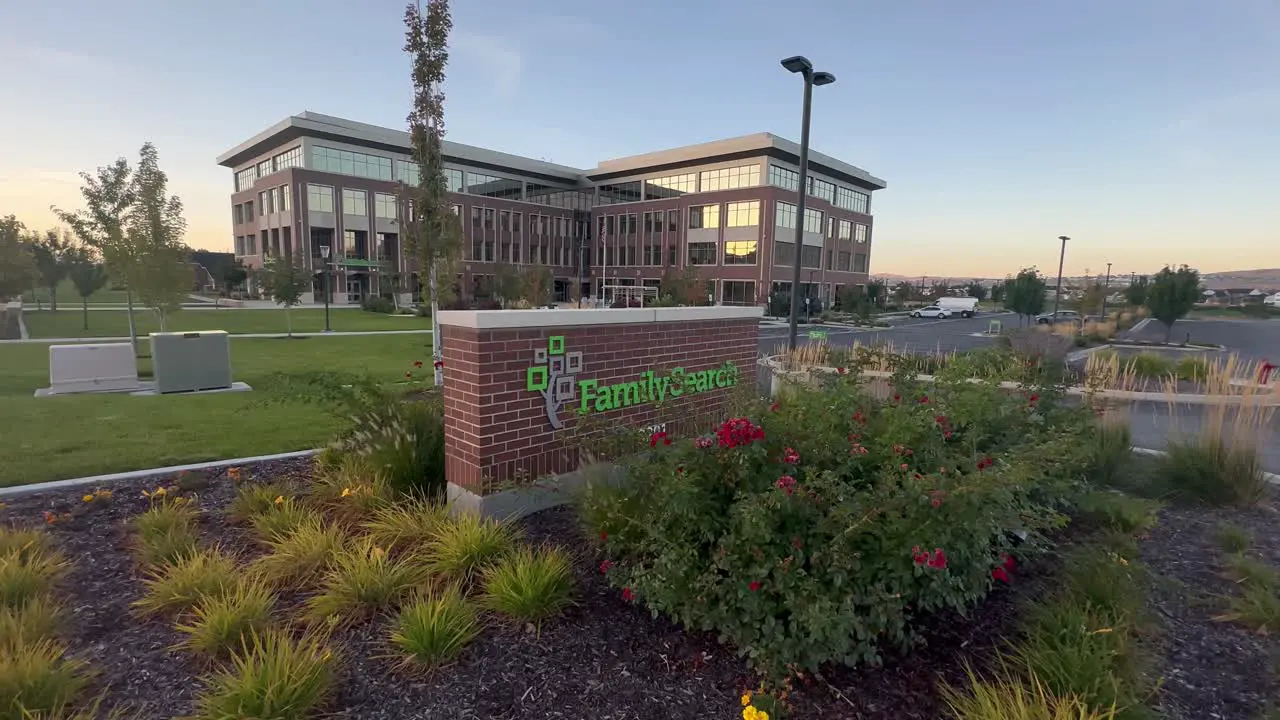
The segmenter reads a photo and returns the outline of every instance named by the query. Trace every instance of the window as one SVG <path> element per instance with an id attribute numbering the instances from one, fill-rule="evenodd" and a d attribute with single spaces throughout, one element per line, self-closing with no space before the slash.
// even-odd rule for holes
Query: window
<path id="1" fill-rule="evenodd" d="M 257 254 L 256 239 L 255 235 L 250 234 L 244 237 L 246 255 L 253 255 Z"/>
<path id="2" fill-rule="evenodd" d="M 760 175 L 760 165 L 747 165 L 700 172 L 700 187 L 703 192 L 732 189 L 759 185 Z"/>
<path id="3" fill-rule="evenodd" d="M 768 178 L 769 184 L 793 191 L 798 191 L 799 183 L 799 175 L 798 171 L 792 170 L 774 165 L 770 165 Z"/>
<path id="4" fill-rule="evenodd" d="M 419 175 L 419 167 L 416 162 L 405 160 L 394 160 L 394 180 L 413 186 L 417 186 L 420 180 Z M 449 170 L 446 170 L 446 178 L 448 175 Z M 459 185 L 461 180 L 459 173 Z"/>
<path id="5" fill-rule="evenodd" d="M 634 213 L 624 214 L 619 216 L 619 230 L 620 234 L 634 234 L 638 232 L 638 216 Z"/>
<path id="6" fill-rule="evenodd" d="M 852 236 L 852 222 L 840 219 L 838 229 L 838 237 L 842 240 L 849 240 Z"/>
<path id="7" fill-rule="evenodd" d="M 868 226 L 861 224 L 855 224 L 854 231 L 855 229 L 854 236 L 855 242 L 860 243 L 866 243 L 868 240 Z"/>
<path id="8" fill-rule="evenodd" d="M 729 241 L 725 243 L 724 265 L 757 265 L 757 255 L 758 241 L 754 240 L 747 241 Z"/>
<path id="9" fill-rule="evenodd" d="M 834 203 L 835 185 L 830 182 L 812 177 L 808 177 L 809 191 L 810 195 L 823 199 L 830 203 Z"/>
<path id="10" fill-rule="evenodd" d="M 392 219 L 396 219 L 397 215 L 397 207 L 396 198 L 394 195 L 382 193 L 375 193 L 375 215 L 377 218 Z"/>
<path id="11" fill-rule="evenodd" d="M 613 184 L 603 184 L 598 187 L 598 203 L 603 205 L 639 201 L 641 197 L 641 181 L 636 181 Z"/>
<path id="12" fill-rule="evenodd" d="M 463 171 L 457 169 L 445 168 L 444 173 L 446 181 L 446 187 L 449 192 L 462 192 L 464 187 L 464 179 Z M 415 178 L 415 185 L 417 181 L 416 178 L 417 166 L 415 162 L 414 166 Z"/>
<path id="13" fill-rule="evenodd" d="M 516 212 L 512 214 L 512 230 L 515 235 L 519 235 L 522 230 L 522 213 Z"/>
<path id="14" fill-rule="evenodd" d="M 774 261 L 775 265 L 785 266 L 790 267 L 794 265 L 794 252 L 795 244 L 791 242 L 774 242 Z"/>
<path id="15" fill-rule="evenodd" d="M 688 265 L 716 265 L 716 255 L 717 243 L 711 242 L 692 242 L 688 244 Z"/>
<path id="16" fill-rule="evenodd" d="M 390 158 L 362 153 L 319 146 L 312 146 L 311 151 L 311 161 L 312 169 L 321 171 L 389 181 L 392 180 L 392 162 Z"/>
<path id="17" fill-rule="evenodd" d="M 833 250 L 829 247 L 825 251 L 826 261 L 825 270 L 835 270 L 835 255 Z"/>
<path id="18" fill-rule="evenodd" d="M 291 212 L 291 185 L 281 185 L 278 189 L 280 200 L 279 210 L 286 213 Z"/>
<path id="19" fill-rule="evenodd" d="M 854 263 L 853 272 L 867 272 L 867 255 L 862 253 L 858 253 L 854 255 Z"/>
<path id="20" fill-rule="evenodd" d="M 346 215 L 359 216 L 367 216 L 367 197 L 366 192 L 362 190 L 348 189 L 344 188 L 342 191 L 342 198 L 343 212 Z"/>
<path id="21" fill-rule="evenodd" d="M 801 253 L 801 265 L 806 268 L 819 269 L 821 265 L 822 257 L 822 248 L 818 246 L 808 245 L 803 245 Z"/>
<path id="22" fill-rule="evenodd" d="M 252 187 L 257 177 L 256 172 L 256 168 L 252 167 L 239 171 L 235 175 L 235 184 L 237 192 L 248 190 Z"/>
<path id="23" fill-rule="evenodd" d="M 522 199 L 522 186 L 521 181 L 475 172 L 465 172 L 465 192 L 471 194 L 492 197 L 518 200 Z"/>
<path id="24" fill-rule="evenodd" d="M 472 228 L 481 229 L 482 213 L 481 208 L 473 206 L 470 211 Z"/>
<path id="25" fill-rule="evenodd" d="M 723 304 L 732 305 L 751 305 L 756 303 L 755 283 L 751 281 L 745 281 L 723 280 L 721 284 L 721 300 Z"/>
<path id="26" fill-rule="evenodd" d="M 239 256 L 244 255 L 243 248 L 243 243 L 242 236 L 234 236 L 233 240 L 234 246 L 234 255 Z"/>
<path id="27" fill-rule="evenodd" d="M 760 204 L 758 200 L 730 203 L 726 204 L 726 227 L 751 227 L 759 225 L 759 218 Z"/>
<path id="28" fill-rule="evenodd" d="M 246 222 L 251 222 L 256 218 L 254 211 L 254 205 L 253 201 L 248 201 L 244 204 L 245 210 L 245 218 Z"/>
<path id="29" fill-rule="evenodd" d="M 673 233 L 678 232 L 679 226 L 679 210 L 673 210 L 667 210 L 667 227 L 668 231 Z"/>
<path id="30" fill-rule="evenodd" d="M 509 232 L 511 229 L 511 212 L 504 210 L 499 213 L 499 230 Z"/>
<path id="31" fill-rule="evenodd" d="M 483 228 L 486 230 L 494 230 L 495 224 L 496 211 L 491 208 L 485 208 L 483 215 Z"/>
<path id="32" fill-rule="evenodd" d="M 260 178 L 264 177 L 272 173 L 272 164 L 270 158 L 259 162 L 257 166 L 257 177 Z"/>
<path id="33" fill-rule="evenodd" d="M 820 211 L 809 208 L 805 208 L 805 224 L 804 231 L 810 233 L 821 234 L 823 229 L 823 218 L 824 214 Z"/>
<path id="34" fill-rule="evenodd" d="M 299 146 L 273 156 L 271 163 L 275 172 L 289 168 L 302 166 L 302 151 L 301 146 Z"/>
<path id="35" fill-rule="evenodd" d="M 243 223 L 243 207 L 239 204 L 233 204 L 233 224 L 239 224 Z"/>
<path id="36" fill-rule="evenodd" d="M 864 214 L 868 213 L 869 203 L 869 195 L 865 193 L 860 192 L 841 186 L 837 186 L 835 190 L 835 205 L 841 208 Z"/>
<path id="37" fill-rule="evenodd" d="M 525 185 L 525 201 L 553 207 L 568 209 L 590 210 L 593 204 L 593 193 L 571 190 L 566 190 L 526 180 Z"/>
<path id="38" fill-rule="evenodd" d="M 663 198 L 676 197 L 688 193 L 696 192 L 696 186 L 697 176 L 692 173 L 649 179 L 645 181 L 645 198 Z"/>
<path id="39" fill-rule="evenodd" d="M 778 227 L 795 229 L 796 225 L 796 214 L 797 208 L 794 204 L 777 201 L 775 209 L 775 225 Z"/>
<path id="40" fill-rule="evenodd" d="M 647 212 L 643 213 L 643 224 L 645 232 L 651 234 L 658 234 L 662 233 L 664 213 L 661 211 L 656 211 L 652 212 Z"/>
<path id="41" fill-rule="evenodd" d="M 689 209 L 689 229 L 719 229 L 720 225 L 720 205 L 714 205 L 694 206 Z"/>
<path id="42" fill-rule="evenodd" d="M 258 194 L 258 205 L 261 211 L 265 215 L 268 211 L 268 191 L 260 191 Z"/>
<path id="43" fill-rule="evenodd" d="M 836 270 L 847 272 L 852 271 L 852 253 L 845 251 L 838 252 L 837 266 Z"/>
<path id="44" fill-rule="evenodd" d="M 662 263 L 662 246 L 656 241 L 647 241 L 643 249 L 642 264 L 648 266 L 660 266 Z"/>

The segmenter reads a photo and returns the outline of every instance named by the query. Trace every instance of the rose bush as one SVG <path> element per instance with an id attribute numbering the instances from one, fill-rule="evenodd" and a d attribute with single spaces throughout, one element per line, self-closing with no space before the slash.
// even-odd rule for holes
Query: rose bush
<path id="1" fill-rule="evenodd" d="M 583 517 L 602 541 L 606 560 L 600 570 L 630 599 L 693 628 L 715 631 L 765 673 L 815 669 L 825 663 L 877 662 L 883 649 L 910 646 L 922 615 L 945 610 L 964 611 L 986 595 L 1015 555 L 1025 557 L 1043 545 L 1043 531 L 1063 524 L 1066 499 L 1088 466 L 1087 413 L 1060 405 L 1053 387 L 1014 393 L 991 384 L 944 379 L 925 388 L 903 373 L 895 377 L 886 399 L 878 400 L 858 383 L 855 373 L 835 375 L 815 386 L 789 388 L 782 399 L 745 417 L 731 418 L 704 436 L 671 441 L 665 435 L 625 463 L 628 482 L 591 484 L 583 498 Z"/>

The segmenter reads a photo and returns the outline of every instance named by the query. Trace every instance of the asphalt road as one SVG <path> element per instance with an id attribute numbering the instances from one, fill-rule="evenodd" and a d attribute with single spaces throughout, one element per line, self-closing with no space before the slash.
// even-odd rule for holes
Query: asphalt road
<path id="1" fill-rule="evenodd" d="M 915 352 L 969 350 L 988 346 L 994 342 L 993 338 L 976 336 L 988 329 L 990 320 L 999 320 L 1007 326 L 1017 321 L 1016 315 L 1009 313 L 984 313 L 974 318 L 918 319 L 904 317 L 889 319 L 892 327 L 876 329 L 852 328 L 824 325 L 802 325 L 799 329 L 799 340 L 802 345 L 809 342 L 808 333 L 813 332 L 826 333 L 826 343 L 835 346 L 851 346 L 855 341 L 863 345 L 890 343 L 897 349 Z M 787 343 L 788 331 L 787 327 L 767 324 L 760 328 L 760 348 L 762 352 L 772 352 Z"/>
<path id="2" fill-rule="evenodd" d="M 1229 352 L 1236 352 L 1243 358 L 1254 360 L 1267 360 L 1280 365 L 1280 320 L 1252 320 L 1246 319 L 1216 320 L 1179 320 L 1174 325 L 1169 340 L 1176 342 L 1185 341 L 1189 335 L 1192 342 L 1203 342 L 1224 345 Z M 1165 327 L 1159 321 L 1151 320 L 1135 331 L 1129 331 L 1128 338 L 1160 342 L 1164 340 Z"/>
<path id="3" fill-rule="evenodd" d="M 1206 410 L 1203 406 L 1179 405 L 1172 412 L 1168 404 L 1160 402 L 1142 402 L 1129 405 L 1130 420 L 1134 446 L 1160 450 L 1165 448 L 1169 442 L 1183 436 L 1191 436 L 1197 433 L 1202 423 Z M 1265 432 L 1259 443 L 1264 469 L 1268 472 L 1280 474 L 1280 415 L 1273 415 Z"/>

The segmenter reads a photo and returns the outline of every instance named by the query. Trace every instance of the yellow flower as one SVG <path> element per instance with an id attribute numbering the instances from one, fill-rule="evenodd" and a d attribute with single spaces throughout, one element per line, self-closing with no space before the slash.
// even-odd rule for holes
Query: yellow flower
<path id="1" fill-rule="evenodd" d="M 742 716 L 743 720 L 758 720 L 759 716 L 759 711 L 752 706 L 749 705 L 743 709 Z"/>
<path id="2" fill-rule="evenodd" d="M 158 487 L 153 494 L 154 497 L 161 497 L 165 496 L 166 492 L 164 487 Z"/>
<path id="3" fill-rule="evenodd" d="M 745 707 L 750 705 L 752 696 L 750 692 L 746 692 L 741 697 L 741 704 Z"/>
<path id="4" fill-rule="evenodd" d="M 344 498 L 349 497 L 352 493 L 351 489 L 348 487 L 344 487 L 340 496 Z"/>
<path id="5" fill-rule="evenodd" d="M 761 710 L 756 713 L 756 720 L 769 720 L 769 714 L 765 711 Z"/>
<path id="6" fill-rule="evenodd" d="M 95 499 L 93 495 L 85 495 L 82 499 L 85 503 L 91 502 Z"/>
<path id="7" fill-rule="evenodd" d="M 277 498 L 273 501 L 277 505 L 281 505 L 285 502 L 283 496 L 277 496 Z"/>
<path id="8" fill-rule="evenodd" d="M 385 555 L 385 551 L 379 547 L 375 547 L 373 551 L 373 556 L 380 559 Z"/>

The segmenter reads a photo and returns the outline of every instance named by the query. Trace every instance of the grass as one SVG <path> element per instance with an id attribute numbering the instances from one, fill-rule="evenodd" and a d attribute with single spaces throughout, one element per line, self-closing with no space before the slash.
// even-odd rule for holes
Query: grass
<path id="1" fill-rule="evenodd" d="M 1228 556 L 1225 562 L 1226 575 L 1235 582 L 1247 586 L 1261 587 L 1276 590 L 1280 580 L 1280 575 L 1265 563 L 1241 553 Z"/>
<path id="2" fill-rule="evenodd" d="M 1083 517 L 1120 533 L 1131 534 L 1146 532 L 1155 526 L 1159 504 L 1151 500 L 1108 491 L 1092 491 L 1084 496 L 1079 503 L 1080 512 Z"/>
<path id="3" fill-rule="evenodd" d="M 253 562 L 250 571 L 279 588 L 294 585 L 310 586 L 325 573 L 334 557 L 343 550 L 346 538 L 341 529 L 319 518 L 312 518 L 304 521 L 286 534 L 266 541 L 270 551 Z"/>
<path id="4" fill-rule="evenodd" d="M 326 407 L 284 398 L 270 392 L 275 373 L 301 372 L 313 368 L 366 373 L 389 382 L 400 381 L 415 359 L 430 358 L 429 336 L 415 335 L 319 337 L 290 341 L 271 339 L 234 339 L 231 344 L 233 378 L 253 386 L 257 392 L 144 397 L 110 394 L 33 398 L 34 390 L 48 385 L 48 346 L 32 342 L 0 346 L 0 427 L 4 427 L 8 461 L 0 466 L 0 487 L 105 473 L 314 448 L 323 445 L 345 422 Z M 235 432 L 217 432 L 215 428 L 235 428 Z"/>
<path id="5" fill-rule="evenodd" d="M 287 333 L 284 310 L 216 309 L 189 309 L 173 313 L 168 320 L 168 330 L 172 332 L 210 330 L 224 330 L 231 334 Z M 23 318 L 31 338 L 127 337 L 128 333 L 127 313 L 122 310 L 102 310 L 89 312 L 89 330 L 83 329 L 83 313 L 70 311 L 66 310 L 37 312 L 24 310 Z M 402 330 L 428 330 L 432 327 L 429 318 L 406 315 L 395 316 L 344 308 L 331 310 L 330 325 L 334 332 Z M 325 329 L 324 308 L 295 308 L 292 312 L 293 332 L 298 333 L 320 333 Z M 142 339 L 152 332 L 159 332 L 159 322 L 155 313 L 145 309 L 135 313 L 137 332 Z"/>
<path id="6" fill-rule="evenodd" d="M 159 614 L 174 613 L 190 609 L 206 597 L 223 594 L 236 585 L 238 571 L 232 558 L 215 548 L 191 553 L 179 558 L 176 562 L 151 570 L 143 580 L 144 590 L 143 597 L 133 603 L 138 612 L 145 614 Z"/>
<path id="7" fill-rule="evenodd" d="M 468 583 L 487 566 L 492 564 L 512 550 L 517 538 L 517 531 L 509 525 L 471 513 L 467 513 L 450 518 L 442 525 L 430 550 L 430 566 L 432 571 L 444 577 Z"/>
<path id="8" fill-rule="evenodd" d="M 33 717 L 60 715 L 65 712 L 89 682 L 84 663 L 65 657 L 66 648 L 59 643 L 46 639 L 40 640 L 22 641 L 0 652 L 0 720 L 28 720 Z"/>
<path id="9" fill-rule="evenodd" d="M 416 598 L 404 607 L 394 621 L 390 636 L 391 644 L 402 654 L 405 665 L 421 669 L 433 669 L 453 660 L 480 633 L 482 626 L 475 608 L 468 602 L 458 587 L 451 585 L 431 594 Z"/>
<path id="10" fill-rule="evenodd" d="M 0 606 L 0 654 L 26 641 L 54 636 L 61 623 L 62 611 L 59 606 L 41 597 L 37 596 L 16 607 Z"/>
<path id="11" fill-rule="evenodd" d="M 206 596 L 195 605 L 188 619 L 176 625 L 176 629 L 185 635 L 180 646 L 197 653 L 212 657 L 224 656 L 243 646 L 245 641 L 257 633 L 265 632 L 269 629 L 271 614 L 276 602 L 276 595 L 265 583 L 248 581 L 238 583 L 223 593 Z"/>
<path id="12" fill-rule="evenodd" d="M 509 554 L 496 564 L 485 569 L 483 574 L 484 602 L 486 607 L 516 620 L 537 623 L 557 613 L 570 602 L 573 578 L 571 563 L 563 552 L 555 548 L 535 550 L 526 547 Z"/>
<path id="13" fill-rule="evenodd" d="M 258 515 L 272 510 L 277 498 L 291 498 L 293 493 L 290 489 L 281 484 L 244 483 L 239 486 L 227 509 L 227 517 L 236 523 L 249 523 Z"/>
<path id="14" fill-rule="evenodd" d="M 70 279 L 64 279 L 57 284 L 56 292 L 59 308 L 80 309 L 81 305 L 81 299 Z M 89 296 L 88 301 L 91 307 L 96 304 L 109 303 L 127 303 L 126 291 L 111 289 L 111 283 L 109 282 Z M 23 292 L 24 309 L 34 309 L 38 300 L 46 307 L 49 301 L 49 292 L 47 288 L 42 287 Z"/>
<path id="15" fill-rule="evenodd" d="M 427 574 L 418 558 L 407 556 L 394 557 L 367 538 L 363 538 L 350 547 L 337 554 L 324 578 L 321 591 L 307 601 L 307 612 L 314 622 L 348 623 L 391 608 L 397 604 L 419 584 L 427 579 Z"/>
<path id="16" fill-rule="evenodd" d="M 134 520 L 136 535 L 136 553 L 140 562 L 145 566 L 155 566 L 174 562 L 196 550 L 198 537 L 194 526 L 196 512 L 190 503 L 180 498 L 170 501 L 155 503 L 146 511 L 138 515 Z"/>
<path id="17" fill-rule="evenodd" d="M 955 720 L 1112 720 L 1116 717 L 1113 708 L 1095 709 L 1079 696 L 1074 694 L 1054 695 L 1035 675 L 1025 682 L 1005 676 L 987 682 L 980 679 L 969 669 L 967 685 L 962 691 L 945 685 L 941 690 L 945 701 Z"/>
<path id="18" fill-rule="evenodd" d="M 1217 619 L 1238 623 L 1260 634 L 1268 634 L 1280 629 L 1280 596 L 1273 587 L 1267 587 L 1260 585 L 1246 584 L 1240 595 L 1231 599 L 1229 611 Z"/>
<path id="19" fill-rule="evenodd" d="M 1215 537 L 1217 544 L 1222 551 L 1229 554 L 1241 553 L 1248 548 L 1252 541 L 1252 535 L 1246 530 L 1233 524 L 1224 522 L 1218 526 Z"/>
<path id="20" fill-rule="evenodd" d="M 424 548 L 431 543 L 447 519 L 447 511 L 443 505 L 412 497 L 373 511 L 372 516 L 362 524 L 362 528 L 375 543 L 389 550 L 408 551 Z"/>
<path id="21" fill-rule="evenodd" d="M 52 547 L 50 538 L 46 533 L 36 530 L 28 530 L 0 527 L 0 556 L 6 556 L 15 553 L 20 553 L 24 556 L 28 556 L 33 553 L 42 553 L 50 551 Z"/>
<path id="22" fill-rule="evenodd" d="M 1182 499 L 1200 501 L 1215 505 L 1230 505 L 1253 506 L 1265 496 L 1267 486 L 1261 459 L 1255 446 L 1241 438 L 1233 442 L 1220 437 L 1201 437 L 1169 443 L 1159 469 L 1160 480 Z"/>
<path id="23" fill-rule="evenodd" d="M 46 595 L 53 587 L 56 582 L 64 576 L 70 565 L 60 554 L 54 552 L 17 549 L 0 556 L 0 608 L 21 609 L 31 602 Z"/>
<path id="24" fill-rule="evenodd" d="M 310 635 L 297 639 L 276 630 L 253 634 L 225 667 L 206 680 L 204 688 L 197 698 L 193 720 L 298 720 L 315 717 L 334 691 L 336 657 L 320 637 Z"/>
<path id="25" fill-rule="evenodd" d="M 281 495 L 266 509 L 252 516 L 249 521 L 260 540 L 268 541 L 283 538 L 304 524 L 322 520 L 322 516 L 315 510 L 304 505 L 293 497 L 286 497 Z"/>

